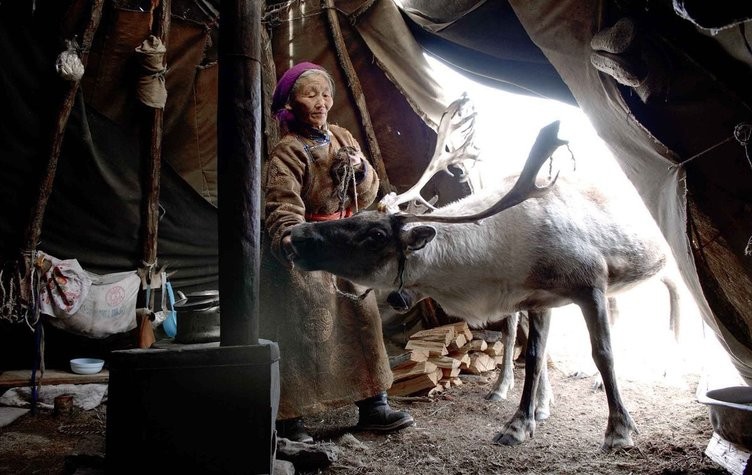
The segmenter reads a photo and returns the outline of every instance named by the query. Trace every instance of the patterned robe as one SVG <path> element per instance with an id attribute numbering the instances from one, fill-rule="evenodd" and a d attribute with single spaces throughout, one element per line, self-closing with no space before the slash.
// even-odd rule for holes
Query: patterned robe
<path id="1" fill-rule="evenodd" d="M 280 249 L 281 240 L 295 224 L 311 220 L 340 211 L 343 194 L 338 189 L 336 174 L 331 171 L 338 168 L 337 152 L 343 145 L 361 149 L 347 129 L 329 124 L 329 137 L 311 131 L 286 134 L 272 151 L 262 183 L 265 199 L 265 231 L 262 241 L 260 292 L 260 337 L 278 342 L 280 350 L 281 393 L 278 418 L 287 419 L 342 406 L 371 396 L 391 386 L 392 376 L 383 340 L 380 315 L 373 292 L 360 302 L 337 294 L 334 287 L 334 280 L 339 289 L 359 296 L 367 289 L 323 271 L 307 272 L 289 268 Z M 370 205 L 375 199 L 379 184 L 378 176 L 367 160 L 363 159 L 363 170 L 355 176 L 358 204 L 351 184 L 343 205 L 354 212 Z"/>

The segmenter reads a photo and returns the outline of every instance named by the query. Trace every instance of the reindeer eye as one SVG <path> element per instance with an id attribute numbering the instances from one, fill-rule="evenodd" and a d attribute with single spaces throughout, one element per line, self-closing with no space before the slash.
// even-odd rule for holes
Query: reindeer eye
<path id="1" fill-rule="evenodd" d="M 388 237 L 386 232 L 380 229 L 371 229 L 368 233 L 364 241 L 364 245 L 371 249 L 378 249 L 384 246 L 388 241 Z"/>

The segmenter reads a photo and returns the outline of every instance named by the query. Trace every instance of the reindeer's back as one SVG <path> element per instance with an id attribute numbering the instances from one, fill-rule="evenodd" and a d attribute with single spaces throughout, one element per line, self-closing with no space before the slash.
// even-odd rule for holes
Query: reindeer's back
<path id="1" fill-rule="evenodd" d="M 526 201 L 485 220 L 481 225 L 484 229 L 478 242 L 490 246 L 485 252 L 490 256 L 496 256 L 498 264 L 509 266 L 518 274 L 520 279 L 535 280 L 535 286 L 546 288 L 566 288 L 604 284 L 613 292 L 642 281 L 656 274 L 665 264 L 666 246 L 656 224 L 641 204 L 613 194 L 586 181 L 572 180 L 562 176 L 549 193 Z M 470 196 L 443 208 L 441 212 L 469 214 L 485 208 L 507 190 L 503 187 L 498 190 Z"/>

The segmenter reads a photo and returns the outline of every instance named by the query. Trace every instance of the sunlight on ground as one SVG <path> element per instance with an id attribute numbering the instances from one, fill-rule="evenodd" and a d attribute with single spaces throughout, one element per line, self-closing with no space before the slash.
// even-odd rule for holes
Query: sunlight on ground
<path id="1" fill-rule="evenodd" d="M 476 144 L 481 152 L 479 163 L 467 166 L 471 177 L 477 187 L 493 186 L 497 178 L 519 172 L 540 129 L 555 120 L 560 120 L 559 138 L 568 140 L 572 155 L 562 146 L 554 156 L 555 167 L 562 174 L 584 178 L 599 183 L 634 203 L 634 209 L 643 214 L 651 221 L 645 225 L 654 225 L 636 191 L 619 167 L 611 153 L 592 127 L 588 118 L 580 109 L 557 101 L 513 94 L 481 85 L 462 76 L 431 57 L 426 56 L 450 101 L 467 93 L 476 108 Z M 656 278 L 617 296 L 620 317 L 611 330 L 617 376 L 625 379 L 685 385 L 688 376 L 712 375 L 718 382 L 712 386 L 739 384 L 734 380 L 742 381 L 711 330 L 705 326 L 692 297 L 685 286 L 671 258 L 669 273 L 679 288 L 681 331 L 677 342 L 669 329 L 669 295 L 663 284 Z M 571 305 L 554 311 L 548 348 L 554 363 L 566 374 L 577 372 L 596 374 L 590 353 L 590 345 L 583 317 L 578 307 Z"/>

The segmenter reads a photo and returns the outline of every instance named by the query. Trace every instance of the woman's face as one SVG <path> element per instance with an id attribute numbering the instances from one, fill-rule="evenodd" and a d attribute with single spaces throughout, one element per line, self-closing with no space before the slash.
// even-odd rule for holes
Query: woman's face
<path id="1" fill-rule="evenodd" d="M 312 74 L 299 79 L 295 86 L 293 94 L 290 100 L 290 106 L 297 120 L 316 128 L 320 128 L 326 124 L 328 113 L 333 104 L 333 100 L 331 86 L 327 77 L 321 74 Z"/>

